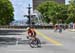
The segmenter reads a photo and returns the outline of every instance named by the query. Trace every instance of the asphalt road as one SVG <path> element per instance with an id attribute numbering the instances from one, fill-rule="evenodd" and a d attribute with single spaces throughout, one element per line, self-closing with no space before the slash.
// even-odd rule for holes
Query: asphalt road
<path id="1" fill-rule="evenodd" d="M 41 40 L 42 46 L 41 48 L 31 48 L 27 43 L 27 38 L 26 40 L 27 33 L 24 29 L 18 30 L 20 29 L 16 29 L 16 31 L 12 29 L 8 30 L 5 29 L 4 31 L 5 31 L 4 33 L 2 29 L 2 32 L 0 29 L 1 33 L 0 31 L 0 37 L 4 38 L 2 37 L 6 38 L 4 37 L 8 38 L 4 40 L 8 40 L 7 39 L 9 40 L 13 38 L 15 38 L 15 41 L 11 40 L 12 41 L 6 42 L 4 44 L 4 41 L 0 41 L 1 42 L 0 45 L 0 52 L 3 53 L 75 53 L 75 32 L 71 32 L 71 31 L 67 29 L 68 30 L 63 30 L 63 32 L 62 33 L 56 32 L 53 31 L 55 30 L 47 29 L 39 29 L 35 30 L 37 31 L 37 37 Z M 12 42 L 14 43 L 9 43 Z M 7 31 L 9 32 L 6 32 Z"/>

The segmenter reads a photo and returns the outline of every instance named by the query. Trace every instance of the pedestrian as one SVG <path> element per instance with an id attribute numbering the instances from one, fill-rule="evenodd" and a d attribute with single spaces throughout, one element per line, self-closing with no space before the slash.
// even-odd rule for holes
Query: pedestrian
<path id="1" fill-rule="evenodd" d="M 71 30 L 72 28 L 73 30 L 73 22 L 72 22 L 69 24 Z"/>
<path id="2" fill-rule="evenodd" d="M 62 25 L 60 23 L 59 28 L 59 33 L 63 32 L 62 31 Z"/>
<path id="3" fill-rule="evenodd" d="M 57 32 L 58 28 L 58 27 L 57 23 L 54 28 L 56 29 L 53 31 Z"/>

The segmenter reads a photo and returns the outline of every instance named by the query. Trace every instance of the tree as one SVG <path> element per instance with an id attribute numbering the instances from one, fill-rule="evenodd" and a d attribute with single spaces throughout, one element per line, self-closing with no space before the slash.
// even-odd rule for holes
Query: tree
<path id="1" fill-rule="evenodd" d="M 73 0 L 72 0 L 69 5 L 61 4 L 58 3 L 53 1 L 48 1 L 44 2 L 37 7 L 37 10 L 41 13 L 43 17 L 43 21 L 48 22 L 46 23 L 53 22 L 54 24 L 59 23 L 69 23 L 73 21 L 74 23 L 75 21 L 75 15 L 74 17 L 75 11 L 75 2 L 74 4 L 75 1 Z"/>
<path id="2" fill-rule="evenodd" d="M 42 14 L 43 20 L 44 21 L 48 23 L 51 21 L 53 13 L 52 15 L 53 12 L 54 14 L 54 10 L 57 4 L 58 3 L 56 3 L 53 1 L 48 1 L 41 3 L 37 8 L 37 10 Z"/>
<path id="3" fill-rule="evenodd" d="M 66 21 L 67 23 L 74 22 L 75 22 L 75 0 L 71 0 L 69 6 L 68 4 L 67 13 L 68 17 Z"/>
<path id="4" fill-rule="evenodd" d="M 75 22 L 75 0 L 71 0 L 69 5 L 61 4 L 57 3 L 53 1 L 48 1 L 44 2 L 37 7 L 37 10 L 41 13 L 43 17 L 43 21 L 48 22 L 46 23 L 53 22 L 54 24 L 59 23 L 66 23 Z"/>
<path id="5" fill-rule="evenodd" d="M 59 6 L 58 4 L 55 10 L 56 12 L 56 18 L 57 16 L 56 20 L 57 18 L 58 23 L 65 23 L 67 18 L 68 18 L 67 11 L 67 6 L 64 4 L 60 4 Z M 61 21 L 60 22 L 60 20 L 61 20 Z"/>
<path id="6" fill-rule="evenodd" d="M 14 10 L 12 5 L 10 1 L 8 0 L 0 0 L 0 25 L 7 25 L 14 20 L 13 16 L 14 16 L 13 12 Z"/>
<path id="7" fill-rule="evenodd" d="M 67 7 L 63 4 L 60 4 L 54 1 L 47 1 L 43 3 L 38 6 L 37 9 L 42 15 L 43 16 L 43 20 L 47 22 L 47 23 L 52 22 L 55 24 L 55 23 L 59 23 L 60 19 L 64 22 L 63 23 L 65 22 L 67 15 L 66 16 L 67 11 Z"/>

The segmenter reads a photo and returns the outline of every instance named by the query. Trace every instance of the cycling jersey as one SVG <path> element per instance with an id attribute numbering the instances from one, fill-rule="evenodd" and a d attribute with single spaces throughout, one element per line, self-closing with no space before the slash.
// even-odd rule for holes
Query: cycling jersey
<path id="1" fill-rule="evenodd" d="M 28 30 L 28 35 L 32 37 L 35 37 L 36 35 L 36 34 L 35 30 L 31 29 Z"/>

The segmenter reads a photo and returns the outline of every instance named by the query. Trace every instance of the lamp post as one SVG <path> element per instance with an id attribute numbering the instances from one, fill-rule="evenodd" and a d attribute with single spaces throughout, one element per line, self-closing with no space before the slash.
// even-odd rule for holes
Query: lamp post
<path id="1" fill-rule="evenodd" d="M 30 3 L 27 8 L 28 10 L 28 15 L 25 15 L 23 16 L 28 18 L 28 22 L 29 26 L 30 27 L 32 23 L 31 22 L 31 8 L 33 7 L 30 7 Z"/>
<path id="2" fill-rule="evenodd" d="M 32 6 L 31 8 L 29 3 L 28 10 L 28 17 L 29 21 L 28 19 L 29 26 L 31 26 L 31 10 Z"/>

